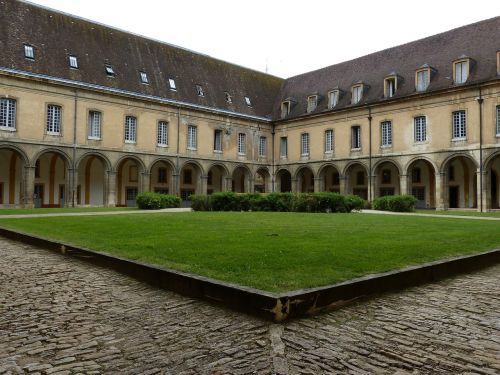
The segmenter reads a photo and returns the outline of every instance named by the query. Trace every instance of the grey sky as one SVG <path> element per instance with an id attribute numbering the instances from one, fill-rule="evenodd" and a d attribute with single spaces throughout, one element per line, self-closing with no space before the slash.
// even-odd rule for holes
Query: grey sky
<path id="1" fill-rule="evenodd" d="M 500 2 L 493 0 L 458 1 L 421 0 L 417 1 L 395 0 L 350 1 L 246 0 L 194 0 L 172 1 L 148 0 L 135 1 L 117 0 L 87 0 L 83 1 L 53 0 L 33 0 L 33 2 L 156 39 L 187 48 L 254 69 L 270 73 L 285 78 L 354 58 L 464 25 L 500 15 Z"/>

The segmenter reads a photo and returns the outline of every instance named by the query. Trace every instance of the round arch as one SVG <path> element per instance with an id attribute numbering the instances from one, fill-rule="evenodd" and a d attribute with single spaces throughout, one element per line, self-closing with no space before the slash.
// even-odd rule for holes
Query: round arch
<path id="1" fill-rule="evenodd" d="M 207 168 L 207 194 L 226 191 L 228 190 L 228 180 L 230 176 L 227 166 L 219 162 L 215 162 L 210 164 Z"/>
<path id="2" fill-rule="evenodd" d="M 92 152 L 87 152 L 77 158 L 76 162 L 75 167 L 78 170 L 82 161 L 86 159 L 87 157 L 94 156 L 98 158 L 103 162 L 104 162 L 105 167 L 108 171 L 112 170 L 112 164 L 108 157 L 102 153 L 94 151 L 90 151 Z"/>
<path id="3" fill-rule="evenodd" d="M 22 149 L 17 147 L 0 143 L 0 206 L 6 205 L 4 206 L 13 207 L 23 205 L 27 200 L 26 178 L 25 167 L 29 165 L 29 159 Z"/>
<path id="4" fill-rule="evenodd" d="M 417 199 L 416 208 L 420 209 L 431 208 L 436 208 L 436 175 L 437 169 L 435 164 L 428 157 L 414 157 L 405 167 L 409 194 L 413 195 Z"/>
<path id="5" fill-rule="evenodd" d="M 478 164 L 474 158 L 466 153 L 460 152 L 449 155 L 442 163 L 440 167 L 440 172 L 444 179 L 443 200 L 444 208 L 477 208 L 477 197 L 478 186 L 477 178 Z"/>
<path id="6" fill-rule="evenodd" d="M 185 161 L 179 166 L 179 172 L 187 166 L 192 165 L 196 167 L 202 175 L 206 173 L 203 167 L 199 162 L 195 160 L 190 159 Z"/>
<path id="7" fill-rule="evenodd" d="M 292 190 L 292 175 L 290 171 L 286 168 L 282 167 L 277 170 L 275 174 L 276 178 L 275 177 L 276 183 L 276 191 L 281 192 L 291 192 Z"/>
<path id="8" fill-rule="evenodd" d="M 0 149 L 7 149 L 18 153 L 18 154 L 23 160 L 25 166 L 31 165 L 30 164 L 29 158 L 27 155 L 25 151 L 21 148 L 15 145 L 0 143 Z"/>
<path id="9" fill-rule="evenodd" d="M 321 165 L 318 171 L 318 175 L 320 182 L 319 191 L 324 191 L 335 192 L 340 193 L 341 188 L 340 185 L 340 169 L 333 163 L 325 163 Z"/>
<path id="10" fill-rule="evenodd" d="M 378 160 L 374 163 L 372 167 L 372 171 L 376 172 L 378 168 L 383 164 L 384 164 L 388 163 L 393 165 L 397 170 L 399 175 L 401 175 L 403 174 L 403 170 L 400 164 L 395 160 L 391 158 L 383 158 L 379 160 Z"/>
<path id="11" fill-rule="evenodd" d="M 38 159 L 42 156 L 47 153 L 53 153 L 58 155 L 63 159 L 67 166 L 67 168 L 72 165 L 71 160 L 72 160 L 70 156 L 65 152 L 59 149 L 50 147 L 51 148 L 45 148 L 37 152 L 33 157 L 31 166 L 35 166 Z"/>
<path id="12" fill-rule="evenodd" d="M 345 166 L 343 174 L 345 178 L 345 193 L 358 196 L 366 200 L 368 199 L 368 190 L 369 184 L 368 169 L 366 165 L 358 161 L 354 161 L 349 163 Z"/>
<path id="13" fill-rule="evenodd" d="M 446 172 L 446 168 L 449 162 L 456 158 L 462 157 L 470 161 L 474 166 L 477 170 L 479 167 L 479 163 L 470 155 L 469 154 L 460 152 L 461 153 L 454 153 L 445 158 L 441 164 L 441 165 L 439 169 L 440 173 L 444 173 Z"/>
<path id="14" fill-rule="evenodd" d="M 251 192 L 254 188 L 251 186 L 252 180 L 252 176 L 253 174 L 251 170 L 247 165 L 243 164 L 237 164 L 233 169 L 231 174 L 232 180 L 232 191 L 239 193 Z"/>
<path id="15" fill-rule="evenodd" d="M 141 169 L 142 170 L 138 172 L 147 172 L 146 166 L 143 160 L 140 158 L 132 154 L 127 154 L 122 156 L 115 162 L 114 169 L 116 171 L 118 171 L 121 165 L 124 161 L 130 160 L 134 160 L 138 164 Z"/>
<path id="16" fill-rule="evenodd" d="M 258 168 L 257 169 L 254 175 L 254 191 L 264 193 L 273 191 L 272 190 L 272 180 L 270 172 L 268 168 L 263 166 L 262 166 Z"/>
<path id="17" fill-rule="evenodd" d="M 342 175 L 347 176 L 347 175 L 352 168 L 361 167 L 365 172 L 368 176 L 368 166 L 367 166 L 363 163 L 359 161 L 350 161 L 350 162 L 346 164 L 346 165 L 342 171 Z"/>

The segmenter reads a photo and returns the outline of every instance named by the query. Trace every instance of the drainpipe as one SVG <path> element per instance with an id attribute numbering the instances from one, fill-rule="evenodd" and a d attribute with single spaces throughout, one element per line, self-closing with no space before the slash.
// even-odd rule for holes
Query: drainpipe
<path id="1" fill-rule="evenodd" d="M 483 212 L 484 209 L 483 204 L 483 102 L 484 100 L 482 96 L 482 92 L 479 86 L 479 96 L 477 100 L 479 107 L 479 169 L 480 177 L 479 181 L 480 197 L 480 212 Z"/>
<path id="2" fill-rule="evenodd" d="M 275 125 L 273 122 L 272 127 L 272 158 L 271 163 L 272 171 L 271 169 L 272 188 L 272 192 L 275 192 Z"/>
<path id="3" fill-rule="evenodd" d="M 73 131 L 73 149 L 72 172 L 73 170 L 72 177 L 72 207 L 75 207 L 76 183 L 76 178 L 77 174 L 76 167 L 76 162 L 77 140 L 77 112 L 78 96 L 78 92 L 75 88 L 74 95 L 74 108 Z"/>
<path id="4" fill-rule="evenodd" d="M 177 176 L 176 181 L 176 191 L 179 196 L 180 196 L 180 173 L 179 169 L 180 161 L 179 155 L 180 149 L 180 106 L 178 106 L 177 117 L 177 134 L 176 155 L 176 167 L 177 171 L 176 172 Z"/>
<path id="5" fill-rule="evenodd" d="M 372 122 L 371 107 L 368 107 L 368 111 L 369 131 L 369 168 L 368 187 L 368 191 L 369 197 L 373 202 L 373 198 L 372 177 Z"/>

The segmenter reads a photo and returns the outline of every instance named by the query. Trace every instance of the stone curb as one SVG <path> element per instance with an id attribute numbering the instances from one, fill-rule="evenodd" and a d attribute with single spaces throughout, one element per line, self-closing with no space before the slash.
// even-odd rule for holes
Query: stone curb
<path id="1" fill-rule="evenodd" d="M 208 278 L 134 261 L 55 241 L 0 227 L 0 236 L 13 240 L 48 249 L 89 262 L 93 264 L 112 269 L 152 285 L 190 297 L 205 300 L 276 322 L 283 322 L 288 319 L 313 315 L 325 310 L 330 310 L 344 305 L 352 301 L 369 295 L 398 290 L 408 287 L 436 281 L 447 277 L 480 269 L 500 262 L 500 249 L 493 250 L 472 255 L 452 258 L 389 272 L 370 275 L 336 284 L 322 287 L 299 290 L 278 294 L 232 284 Z"/>

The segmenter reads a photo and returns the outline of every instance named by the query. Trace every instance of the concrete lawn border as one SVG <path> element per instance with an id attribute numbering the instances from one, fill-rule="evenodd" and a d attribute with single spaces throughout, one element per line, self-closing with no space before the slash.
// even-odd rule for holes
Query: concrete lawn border
<path id="1" fill-rule="evenodd" d="M 393 271 L 369 275 L 328 286 L 292 291 L 278 294 L 232 284 L 209 278 L 130 260 L 57 241 L 44 238 L 0 227 L 0 236 L 20 242 L 51 250 L 66 256 L 77 258 L 96 265 L 112 269 L 152 285 L 190 297 L 205 300 L 276 322 L 283 322 L 289 319 L 310 316 L 325 310 L 337 308 L 362 297 L 401 289 L 439 280 L 447 277 L 480 269 L 500 262 L 500 249 L 493 250 L 466 256 L 455 257 Z"/>

